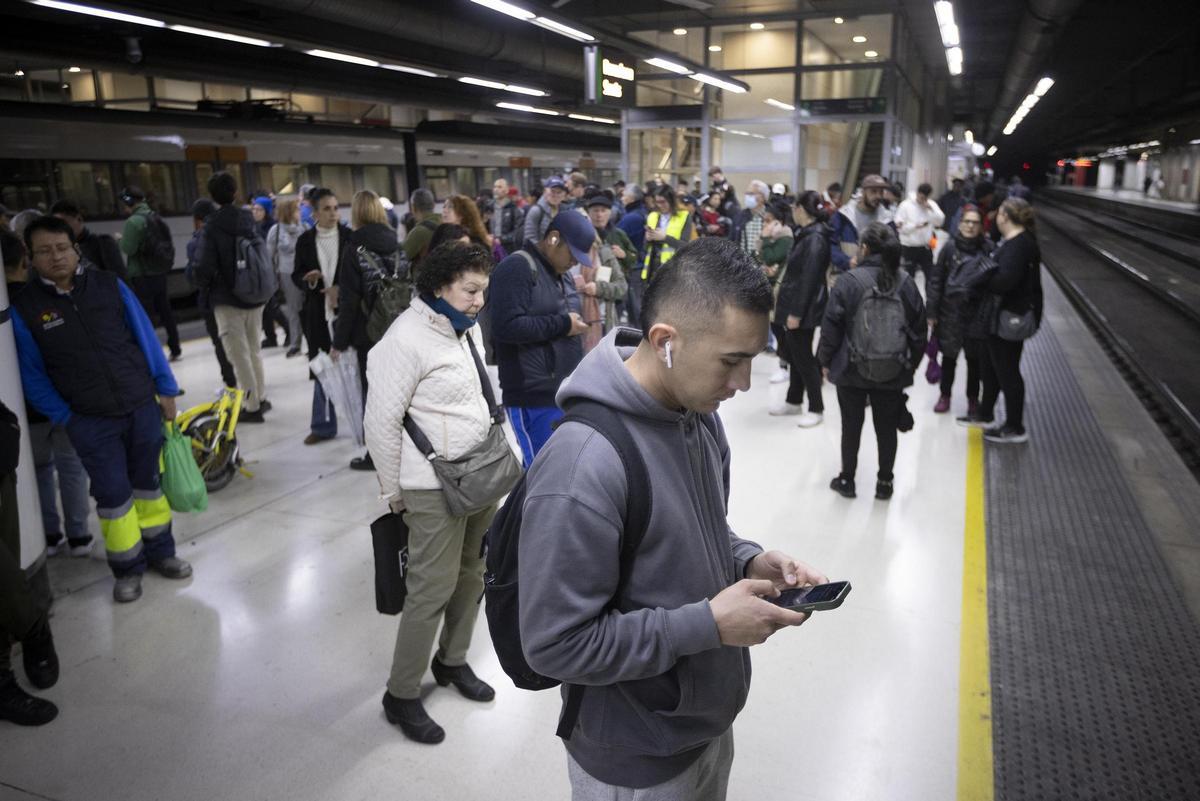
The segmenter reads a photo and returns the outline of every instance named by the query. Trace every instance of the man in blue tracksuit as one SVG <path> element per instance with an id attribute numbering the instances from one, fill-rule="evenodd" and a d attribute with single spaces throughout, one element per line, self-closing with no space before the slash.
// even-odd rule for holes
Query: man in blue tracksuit
<path id="1" fill-rule="evenodd" d="M 591 267 L 590 254 L 596 238 L 596 231 L 587 217 L 575 211 L 563 211 L 554 217 L 541 241 L 526 240 L 523 248 L 500 262 L 493 272 L 488 297 L 494 345 L 504 403 L 528 468 L 552 432 L 553 423 L 563 415 L 554 400 L 560 384 L 577 367 L 583 356 L 580 335 L 589 329 L 573 303 L 578 297 L 568 271 L 577 263 Z"/>
<path id="2" fill-rule="evenodd" d="M 90 478 L 110 566 L 116 578 L 114 600 L 132 602 L 141 596 L 141 577 L 148 566 L 168 578 L 182 579 L 192 575 L 191 565 L 175 556 L 170 510 L 159 483 L 159 458 L 163 443 L 163 419 L 174 419 L 178 388 L 153 327 L 132 290 L 111 273 L 83 269 L 70 225 L 56 217 L 41 217 L 25 228 L 24 239 L 36 274 L 13 302 L 13 321 L 24 394 L 33 407 L 65 429 Z"/>

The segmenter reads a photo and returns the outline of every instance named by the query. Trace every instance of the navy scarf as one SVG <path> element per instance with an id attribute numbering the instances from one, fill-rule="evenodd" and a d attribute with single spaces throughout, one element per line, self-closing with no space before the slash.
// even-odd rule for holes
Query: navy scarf
<path id="1" fill-rule="evenodd" d="M 435 297 L 423 292 L 420 297 L 432 310 L 448 318 L 456 334 L 460 336 L 467 330 L 475 325 L 475 320 L 451 306 L 445 299 Z"/>

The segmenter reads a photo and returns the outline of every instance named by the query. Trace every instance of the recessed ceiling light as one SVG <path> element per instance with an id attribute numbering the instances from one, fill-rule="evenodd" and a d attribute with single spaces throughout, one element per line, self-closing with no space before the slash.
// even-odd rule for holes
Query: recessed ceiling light
<path id="1" fill-rule="evenodd" d="M 834 21 L 834 23 L 839 25 L 844 23 L 844 18 L 840 17 L 835 17 L 833 21 Z"/>
<path id="2" fill-rule="evenodd" d="M 77 66 L 71 66 L 68 70 L 69 73 L 79 73 L 81 72 L 81 68 Z"/>
<path id="3" fill-rule="evenodd" d="M 683 28 L 675 28 L 673 31 L 674 35 L 682 36 L 687 34 L 687 29 Z"/>
<path id="4" fill-rule="evenodd" d="M 879 55 L 877 51 L 873 50 L 868 50 L 863 54 L 867 58 L 875 58 Z"/>
<path id="5" fill-rule="evenodd" d="M 711 52 L 722 52 L 722 47 L 719 45 L 710 45 L 707 49 Z"/>
<path id="6" fill-rule="evenodd" d="M 852 42 L 857 43 L 864 43 L 867 41 L 867 37 L 863 35 L 856 35 L 852 37 Z"/>
<path id="7" fill-rule="evenodd" d="M 749 25 L 750 30 L 763 30 L 766 26 L 760 22 L 754 22 Z"/>
<path id="8" fill-rule="evenodd" d="M 25 77 L 25 73 L 22 69 L 18 69 L 13 73 L 15 77 Z"/>

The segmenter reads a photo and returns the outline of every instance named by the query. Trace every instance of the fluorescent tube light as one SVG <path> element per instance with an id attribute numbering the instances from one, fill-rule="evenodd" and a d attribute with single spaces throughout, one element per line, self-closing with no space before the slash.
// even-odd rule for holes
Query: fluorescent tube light
<path id="1" fill-rule="evenodd" d="M 974 143 L 974 138 L 973 131 L 969 129 L 964 131 L 964 138 L 967 143 L 970 144 Z"/>
<path id="2" fill-rule="evenodd" d="M 946 48 L 960 45 L 960 36 L 958 26 L 952 22 L 950 25 L 942 26 L 940 32 L 943 44 Z"/>
<path id="3" fill-rule="evenodd" d="M 165 28 L 167 23 L 156 19 L 99 8 L 56 0 L 34 0 L 34 5 L 64 11 L 83 14 L 152 27 Z"/>
<path id="4" fill-rule="evenodd" d="M 572 119 L 607 124 L 616 124 L 617 121 L 609 118 L 596 117 L 575 113 L 569 113 L 567 116 Z"/>
<path id="5" fill-rule="evenodd" d="M 273 43 L 266 40 L 224 32 L 184 25 L 170 24 L 169 28 L 174 31 L 245 44 L 262 47 L 272 47 Z"/>
<path id="6" fill-rule="evenodd" d="M 506 85 L 502 83 L 473 77 L 460 77 L 457 81 L 467 84 L 501 90 L 505 89 Z"/>
<path id="7" fill-rule="evenodd" d="M 948 65 L 949 72 L 951 76 L 956 76 L 961 75 L 963 70 L 961 62 L 955 62 Z"/>
<path id="8" fill-rule="evenodd" d="M 540 97 L 549 94 L 543 90 L 517 85 L 506 84 L 503 88 L 507 91 L 514 93 Z"/>
<path id="9" fill-rule="evenodd" d="M 536 25 L 576 41 L 585 42 L 591 42 L 596 40 L 593 36 L 585 32 L 548 18 L 539 16 L 529 21 Z"/>
<path id="10" fill-rule="evenodd" d="M 1054 79 L 1048 77 L 1044 77 L 1039 80 L 1033 92 L 1033 94 L 1039 98 L 1045 95 L 1055 83 Z"/>
<path id="11" fill-rule="evenodd" d="M 738 85 L 705 73 L 698 72 L 690 76 L 694 80 L 735 93 L 745 93 L 746 89 Z"/>
<path id="12" fill-rule="evenodd" d="M 749 25 L 750 30 L 762 30 L 766 27 L 762 22 L 754 22 Z"/>
<path id="13" fill-rule="evenodd" d="M 998 150 L 998 146 L 992 145 L 987 149 L 986 154 L 988 156 L 994 156 Z"/>
<path id="14" fill-rule="evenodd" d="M 311 49 L 303 52 L 309 55 L 334 60 L 366 66 L 379 67 L 380 63 L 374 60 L 353 55 L 318 49 Z"/>
<path id="15" fill-rule="evenodd" d="M 771 98 L 767 98 L 764 102 L 769 105 L 788 111 L 794 111 L 796 106 Z"/>
<path id="16" fill-rule="evenodd" d="M 471 0 L 480 5 L 510 16 L 526 21 L 534 19 L 536 15 L 532 12 L 501 0 Z"/>
<path id="17" fill-rule="evenodd" d="M 644 59 L 647 63 L 673 73 L 681 75 L 688 75 L 692 71 L 688 68 L 666 59 L 656 57 L 654 58 Z"/>
<path id="18" fill-rule="evenodd" d="M 933 5 L 939 28 L 954 24 L 954 12 L 952 3 L 947 0 L 939 0 Z"/>
<path id="19" fill-rule="evenodd" d="M 458 81 L 467 84 L 487 88 L 507 91 L 515 93 L 540 97 L 549 94 L 543 90 L 522 86 L 505 84 L 500 82 L 468 76 L 458 78 Z"/>
<path id="20" fill-rule="evenodd" d="M 559 112 L 552 110 L 540 108 L 522 104 L 503 102 L 498 102 L 495 106 L 506 109 L 540 114 L 550 116 L 560 116 Z"/>
<path id="21" fill-rule="evenodd" d="M 391 64 L 379 64 L 384 69 L 421 76 L 425 77 L 436 78 L 444 77 L 436 73 L 431 71 L 418 68 L 401 65 Z"/>

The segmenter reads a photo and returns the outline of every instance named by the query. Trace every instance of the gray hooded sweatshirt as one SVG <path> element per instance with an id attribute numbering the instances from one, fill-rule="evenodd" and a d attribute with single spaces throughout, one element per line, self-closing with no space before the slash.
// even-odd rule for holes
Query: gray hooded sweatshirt
<path id="1" fill-rule="evenodd" d="M 525 657 L 537 672 L 585 687 L 579 721 L 566 745 L 569 752 L 588 773 L 605 783 L 639 788 L 661 783 L 684 771 L 713 739 L 725 733 L 744 704 L 750 683 L 750 660 L 747 648 L 722 646 L 708 600 L 743 577 L 746 564 L 763 549 L 734 535 L 726 521 L 731 453 L 718 417 L 715 438 L 695 413 L 668 410 L 644 391 L 624 365 L 634 348 L 617 348 L 613 331 L 590 353 L 558 391 L 557 403 L 569 412 L 573 401 L 592 400 L 621 411 L 645 461 L 652 485 L 651 520 L 618 599 L 619 559 L 627 489 L 623 464 L 608 440 L 588 426 L 567 422 L 556 431 L 529 470 L 519 550 L 520 624 Z"/>

